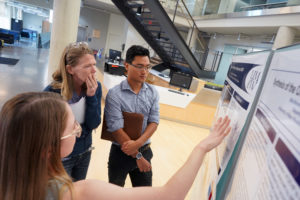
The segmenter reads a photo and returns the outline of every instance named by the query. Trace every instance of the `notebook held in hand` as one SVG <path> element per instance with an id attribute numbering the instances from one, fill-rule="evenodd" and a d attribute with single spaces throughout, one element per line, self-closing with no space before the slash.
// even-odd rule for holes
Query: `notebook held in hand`
<path id="1" fill-rule="evenodd" d="M 143 114 L 137 113 L 122 112 L 124 120 L 124 125 L 123 129 L 132 140 L 135 140 L 139 138 L 142 132 L 143 121 L 144 117 Z M 116 142 L 111 132 L 107 131 L 107 128 L 105 116 L 104 116 L 102 129 L 101 138 L 102 139 L 111 141 Z"/>

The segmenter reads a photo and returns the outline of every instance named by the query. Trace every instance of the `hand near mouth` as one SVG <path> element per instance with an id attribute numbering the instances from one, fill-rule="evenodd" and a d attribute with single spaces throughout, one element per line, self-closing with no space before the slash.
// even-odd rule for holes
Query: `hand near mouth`
<path id="1" fill-rule="evenodd" d="M 94 96 L 98 87 L 98 84 L 96 79 L 94 75 L 92 74 L 90 74 L 86 80 L 87 89 L 87 93 L 86 91 L 87 96 Z"/>

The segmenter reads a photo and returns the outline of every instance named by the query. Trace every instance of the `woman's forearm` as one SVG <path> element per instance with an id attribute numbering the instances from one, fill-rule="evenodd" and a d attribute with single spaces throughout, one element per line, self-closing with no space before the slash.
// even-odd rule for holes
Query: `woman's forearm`
<path id="1" fill-rule="evenodd" d="M 185 163 L 171 178 L 163 187 L 148 187 L 126 188 L 122 188 L 112 184 L 106 183 L 102 181 L 93 180 L 89 180 L 79 181 L 74 184 L 75 188 L 75 199 L 89 199 L 94 200 L 109 199 L 113 200 L 128 199 L 136 200 L 140 199 L 149 200 L 155 199 L 172 200 L 183 200 L 188 192 L 193 182 L 202 163 L 203 159 L 205 155 L 205 150 L 198 145 L 194 149 Z M 64 199 L 69 199 L 68 195 L 67 193 Z"/>
<path id="2" fill-rule="evenodd" d="M 193 150 L 192 152 L 185 163 L 171 178 L 166 184 L 164 187 L 170 199 L 184 199 L 194 181 L 196 176 L 205 156 L 206 152 L 206 151 L 199 143 Z"/>
<path id="3" fill-rule="evenodd" d="M 190 188 L 203 161 L 205 154 L 214 148 L 221 143 L 225 136 L 228 135 L 231 129 L 229 126 L 230 121 L 228 117 L 225 117 L 224 120 L 221 118 L 217 121 L 208 137 L 201 141 L 193 150 L 189 157 L 185 163 L 171 178 L 163 187 L 147 187 L 125 188 L 118 187 L 114 185 L 106 183 L 102 181 L 93 181 L 87 180 L 74 183 L 76 195 L 79 199 L 95 199 L 99 200 L 104 199 L 116 200 L 125 199 L 137 200 L 141 199 L 146 200 L 158 199 L 169 200 L 180 200 L 184 199 Z"/>

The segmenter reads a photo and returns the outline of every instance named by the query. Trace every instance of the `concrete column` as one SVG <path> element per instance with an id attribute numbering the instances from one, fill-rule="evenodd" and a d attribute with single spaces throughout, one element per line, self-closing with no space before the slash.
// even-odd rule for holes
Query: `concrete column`
<path id="1" fill-rule="evenodd" d="M 80 11 L 80 6 L 81 0 L 54 0 L 53 7 L 53 21 L 51 34 L 50 49 L 49 59 L 48 72 L 48 84 L 52 79 L 52 73 L 57 69 L 61 55 L 64 49 L 68 44 L 72 42 L 76 42 L 77 38 L 78 27 Z"/>
<path id="2" fill-rule="evenodd" d="M 293 43 L 295 36 L 296 30 L 290 27 L 282 26 L 278 29 L 277 33 L 276 38 L 273 45 L 272 49 L 274 50 L 278 48 L 279 48 L 293 44 Z"/>

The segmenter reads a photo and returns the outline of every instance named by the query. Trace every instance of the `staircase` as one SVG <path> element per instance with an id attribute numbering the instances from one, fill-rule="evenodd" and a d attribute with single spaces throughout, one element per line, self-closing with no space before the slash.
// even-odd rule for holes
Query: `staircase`
<path id="1" fill-rule="evenodd" d="M 124 15 L 156 53 L 162 61 L 160 67 L 168 68 L 173 71 L 181 71 L 192 75 L 198 78 L 214 79 L 216 72 L 203 70 L 204 66 L 201 66 L 177 30 L 174 24 L 170 19 L 168 15 L 158 0 L 112 0 L 112 1 Z"/>

